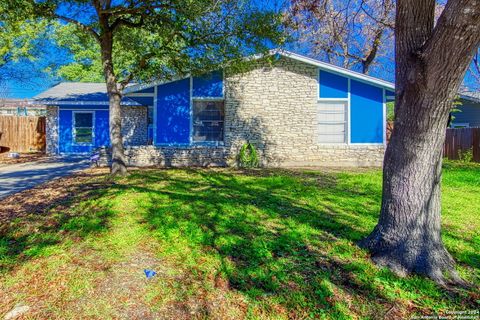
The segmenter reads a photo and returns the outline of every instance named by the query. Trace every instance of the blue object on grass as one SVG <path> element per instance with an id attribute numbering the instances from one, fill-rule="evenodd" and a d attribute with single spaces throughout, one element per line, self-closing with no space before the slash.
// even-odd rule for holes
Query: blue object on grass
<path id="1" fill-rule="evenodd" d="M 149 279 L 156 275 L 157 273 L 155 271 L 147 269 L 145 269 L 144 272 L 147 278 L 148 279 Z"/>

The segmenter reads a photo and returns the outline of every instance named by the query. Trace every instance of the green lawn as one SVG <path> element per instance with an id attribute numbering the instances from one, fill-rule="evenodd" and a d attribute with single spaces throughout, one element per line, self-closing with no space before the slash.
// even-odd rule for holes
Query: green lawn
<path id="1" fill-rule="evenodd" d="M 378 217 L 381 194 L 381 174 L 380 170 L 340 171 L 306 171 L 256 170 L 244 172 L 224 169 L 135 170 L 127 177 L 109 181 L 104 174 L 90 177 L 72 199 L 63 199 L 41 214 L 12 217 L 0 238 L 0 303 L 0 317 L 19 303 L 31 306 L 28 317 L 43 319 L 93 318 L 104 319 L 113 318 L 136 319 L 146 318 L 197 319 L 295 319 L 316 318 L 339 319 L 397 319 L 419 314 L 441 313 L 451 310 L 477 310 L 480 302 L 480 166 L 449 163 L 445 164 L 443 194 L 443 236 L 446 245 L 457 261 L 460 274 L 475 286 L 470 290 L 447 291 L 420 277 L 399 278 L 387 270 L 378 268 L 371 263 L 366 252 L 354 245 L 373 228 Z M 142 273 L 145 268 L 153 269 L 159 274 L 148 281 Z"/>

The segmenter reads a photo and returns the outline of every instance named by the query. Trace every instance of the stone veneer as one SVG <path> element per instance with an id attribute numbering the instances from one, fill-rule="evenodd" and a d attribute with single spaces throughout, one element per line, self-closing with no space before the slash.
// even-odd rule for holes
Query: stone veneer
<path id="1" fill-rule="evenodd" d="M 148 111 L 147 107 L 143 106 L 122 106 L 122 114 L 121 112 L 122 120 L 122 130 L 123 140 L 125 145 L 134 146 L 146 145 L 148 141 Z"/>
<path id="2" fill-rule="evenodd" d="M 202 146 L 166 146 L 162 147 L 149 145 L 150 146 L 126 146 L 125 151 L 126 161 L 128 166 L 135 166 L 139 167 L 152 166 L 180 167 L 189 166 L 210 167 L 227 166 L 226 160 L 228 157 L 226 148 L 222 147 Z M 110 154 L 108 148 L 99 148 L 98 150 L 100 157 L 99 165 L 103 166 L 108 165 L 108 161 Z"/>
<path id="3" fill-rule="evenodd" d="M 318 143 L 317 109 L 318 97 L 318 69 L 311 65 L 288 58 L 282 57 L 272 68 L 265 63 L 259 63 L 248 73 L 227 76 L 226 82 L 225 113 L 225 145 L 229 150 L 228 155 L 236 155 L 242 144 L 249 141 L 255 145 L 261 155 L 261 165 L 266 166 L 380 166 L 383 160 L 384 145 L 332 145 Z M 233 163 L 234 157 L 230 157 L 229 163 Z"/>
<path id="4" fill-rule="evenodd" d="M 58 107 L 54 106 L 47 106 L 46 109 L 46 153 L 50 155 L 56 154 L 58 151 L 58 139 L 59 135 L 58 120 Z"/>

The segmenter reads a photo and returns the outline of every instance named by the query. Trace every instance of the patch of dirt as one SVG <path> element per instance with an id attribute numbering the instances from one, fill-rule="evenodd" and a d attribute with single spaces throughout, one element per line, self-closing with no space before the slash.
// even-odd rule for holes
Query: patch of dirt
<path id="1" fill-rule="evenodd" d="M 16 164 L 33 162 L 40 161 L 48 159 L 47 158 L 46 154 L 42 152 L 26 153 L 20 153 L 20 154 L 19 158 L 11 158 L 8 156 L 10 152 L 3 152 L 5 153 L 0 153 L 0 165 L 3 165 Z"/>
<path id="2" fill-rule="evenodd" d="M 75 302 L 76 305 L 85 308 L 98 300 L 109 301 L 109 306 L 114 310 L 116 319 L 146 319 L 159 319 L 158 315 L 147 305 L 146 300 L 147 286 L 154 281 L 160 281 L 163 276 L 161 262 L 150 252 L 141 250 L 137 252 L 124 261 L 119 262 L 110 266 L 104 277 L 95 287 L 90 295 L 81 299 L 82 301 Z M 153 278 L 147 279 L 143 269 L 149 269 L 154 270 L 158 273 Z"/>

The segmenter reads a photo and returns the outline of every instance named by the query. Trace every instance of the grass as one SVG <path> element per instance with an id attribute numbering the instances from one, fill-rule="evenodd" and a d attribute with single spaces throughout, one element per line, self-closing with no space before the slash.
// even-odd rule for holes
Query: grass
<path id="1" fill-rule="evenodd" d="M 442 290 L 429 280 L 415 276 L 400 278 L 372 264 L 366 253 L 354 244 L 371 231 L 377 221 L 381 196 L 381 172 L 377 170 L 339 172 L 266 170 L 238 171 L 222 169 L 185 169 L 132 171 L 128 177 L 110 181 L 102 176 L 91 178 L 88 183 L 99 186 L 77 194 L 74 198 L 46 210 L 44 214 L 12 219 L 0 239 L 0 297 L 0 316 L 20 303 L 31 306 L 29 317 L 57 319 L 80 318 L 115 319 L 165 318 L 274 319 L 304 319 L 308 318 L 349 319 L 405 318 L 413 315 L 440 314 L 453 310 L 473 310 L 480 304 L 480 200 L 480 166 L 446 162 L 443 181 L 443 236 L 445 244 L 457 261 L 460 274 L 474 285 L 473 289 L 453 291 Z M 158 274 L 151 280 L 144 279 L 143 268 L 153 268 Z"/>

